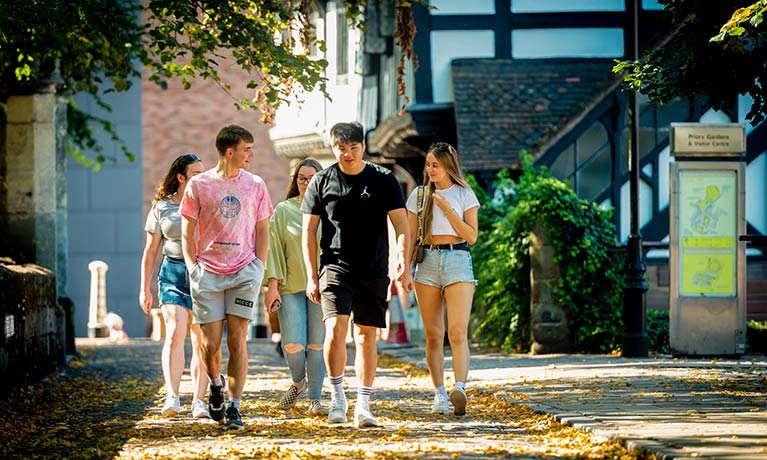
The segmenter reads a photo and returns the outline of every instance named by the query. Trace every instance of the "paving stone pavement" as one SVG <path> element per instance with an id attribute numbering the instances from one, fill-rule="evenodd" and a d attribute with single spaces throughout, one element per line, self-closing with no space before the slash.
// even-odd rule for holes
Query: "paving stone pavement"
<path id="1" fill-rule="evenodd" d="M 249 371 L 243 399 L 243 419 L 246 431 L 227 432 L 209 420 L 195 420 L 190 417 L 191 385 L 187 370 L 181 384 L 182 415 L 171 419 L 160 417 L 163 394 L 160 371 L 160 345 L 144 340 L 133 340 L 123 344 L 111 344 L 98 340 L 78 339 L 78 348 L 87 354 L 88 367 L 96 367 L 101 375 L 114 375 L 115 380 L 130 374 L 135 366 L 144 377 L 156 379 L 158 391 L 153 401 L 144 402 L 148 406 L 136 410 L 133 434 L 125 442 L 116 459 L 178 458 L 403 458 L 410 459 L 433 458 L 443 459 L 454 458 L 478 459 L 493 458 L 573 458 L 579 455 L 579 446 L 552 448 L 551 440 L 520 427 L 512 418 L 471 412 L 465 417 L 430 414 L 432 391 L 428 375 L 414 376 L 395 368 L 380 365 L 371 402 L 373 411 L 383 425 L 379 428 L 356 430 L 351 424 L 356 384 L 351 365 L 347 369 L 347 394 L 350 400 L 349 423 L 329 426 L 324 417 L 312 418 L 305 413 L 306 400 L 299 401 L 299 410 L 293 413 L 277 410 L 277 400 L 289 384 L 287 367 L 268 340 L 249 342 Z M 329 398 L 325 387 L 323 398 Z"/>
<path id="2" fill-rule="evenodd" d="M 330 456 L 420 458 L 566 458 L 561 452 L 554 454 L 544 438 L 530 435 L 511 419 L 471 413 L 465 418 L 429 415 L 431 393 L 429 377 L 408 375 L 400 369 L 380 367 L 371 405 L 384 427 L 359 431 L 348 423 L 330 429 L 323 418 L 310 419 L 303 411 L 307 401 L 300 401 L 297 413 L 287 413 L 276 409 L 276 401 L 289 383 L 287 367 L 268 340 L 249 342 L 249 375 L 242 406 L 246 432 L 227 433 L 207 420 L 193 420 L 188 413 L 192 385 L 187 372 L 182 381 L 182 415 L 171 420 L 159 417 L 162 398 L 159 344 L 135 339 L 121 346 L 85 339 L 77 341 L 79 349 L 87 352 L 89 365 L 100 369 L 100 374 L 118 380 L 127 376 L 157 380 L 159 392 L 145 408 L 124 408 L 137 412 L 135 425 L 142 434 L 127 441 L 117 458 L 324 458 Z M 767 357 L 749 357 L 739 360 L 675 359 L 665 356 L 641 359 L 596 355 L 556 355 L 537 357 L 474 351 L 468 388 L 487 392 L 550 414 L 560 420 L 593 433 L 598 438 L 618 438 L 631 448 L 650 451 L 663 459 L 680 458 L 767 459 Z M 380 352 L 417 366 L 426 367 L 422 347 L 415 346 L 404 348 L 381 348 Z M 347 367 L 348 396 L 353 407 L 355 382 L 352 367 Z M 450 367 L 449 349 L 446 349 L 446 367 Z"/>
<path id="3" fill-rule="evenodd" d="M 590 431 L 600 436 L 620 439 L 631 448 L 649 450 L 662 459 L 714 458 L 723 459 L 767 459 L 767 356 L 744 357 L 740 360 L 710 359 L 674 359 L 669 356 L 633 359 L 602 355 L 559 355 L 539 356 L 473 352 L 469 386 L 497 392 L 514 401 L 551 414 L 559 420 Z M 426 366 L 422 347 L 386 349 L 387 354 L 420 366 Z M 450 361 L 447 348 L 446 368 Z"/>

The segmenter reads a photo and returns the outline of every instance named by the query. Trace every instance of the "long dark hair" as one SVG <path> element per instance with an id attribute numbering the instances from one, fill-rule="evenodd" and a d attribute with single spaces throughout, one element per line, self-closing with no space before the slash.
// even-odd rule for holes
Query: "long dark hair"
<path id="1" fill-rule="evenodd" d="M 433 154 L 440 165 L 447 172 L 453 183 L 465 188 L 470 187 L 466 181 L 461 170 L 457 150 L 450 144 L 443 142 L 436 142 L 432 144 L 427 152 Z M 425 187 L 425 192 L 423 206 L 423 237 L 425 241 L 431 238 L 431 226 L 433 218 L 433 195 L 435 188 L 435 184 L 430 182 L 426 167 L 424 169 L 423 183 Z"/>
<path id="2" fill-rule="evenodd" d="M 316 160 L 310 158 L 306 158 L 296 164 L 293 171 L 288 189 L 286 196 L 286 200 L 300 195 L 298 187 L 298 173 L 301 167 L 307 166 L 314 168 L 318 172 L 323 169 L 320 163 Z"/>
<path id="3" fill-rule="evenodd" d="M 189 153 L 181 155 L 174 160 L 171 165 L 169 170 L 164 178 L 157 188 L 153 199 L 153 203 L 172 195 L 178 190 L 180 184 L 177 177 L 178 174 L 186 176 L 187 167 L 193 163 L 201 161 L 198 155 L 193 153 Z"/>

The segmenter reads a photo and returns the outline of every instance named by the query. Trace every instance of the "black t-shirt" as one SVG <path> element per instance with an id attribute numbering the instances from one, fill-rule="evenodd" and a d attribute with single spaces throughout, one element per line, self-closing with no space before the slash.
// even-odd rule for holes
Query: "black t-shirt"
<path id="1" fill-rule="evenodd" d="M 401 188 L 393 173 L 387 169 L 378 165 L 367 163 L 361 172 L 355 175 L 343 174 L 337 163 L 315 174 L 307 190 L 301 208 L 302 212 L 320 216 L 322 225 L 320 266 L 332 265 L 351 274 L 372 278 L 382 278 L 388 275 L 388 240 L 387 217 L 389 211 L 406 207 Z"/>

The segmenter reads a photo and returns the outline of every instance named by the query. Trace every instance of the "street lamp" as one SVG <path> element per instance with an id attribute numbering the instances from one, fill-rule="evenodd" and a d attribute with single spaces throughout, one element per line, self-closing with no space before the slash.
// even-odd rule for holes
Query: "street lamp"
<path id="1" fill-rule="evenodd" d="M 646 267 L 643 259 L 642 244 L 639 222 L 639 152 L 638 148 L 639 120 L 639 93 L 632 89 L 630 96 L 631 100 L 630 109 L 630 215 L 630 234 L 628 239 L 626 264 L 623 294 L 624 294 L 622 315 L 624 326 L 622 346 L 622 357 L 648 357 L 648 342 L 645 328 L 647 284 L 645 278 Z M 631 38 L 632 60 L 639 60 L 638 7 L 639 0 L 629 0 L 632 17 Z"/>

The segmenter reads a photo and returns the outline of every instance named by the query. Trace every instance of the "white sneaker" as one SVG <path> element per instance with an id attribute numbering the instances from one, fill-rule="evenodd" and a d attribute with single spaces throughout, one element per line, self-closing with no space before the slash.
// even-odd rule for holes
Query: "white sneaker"
<path id="1" fill-rule="evenodd" d="M 347 423 L 347 418 L 346 413 L 348 409 L 348 405 L 346 399 L 336 399 L 335 397 L 331 399 L 331 404 L 330 409 L 328 415 L 328 423 Z"/>
<path id="2" fill-rule="evenodd" d="M 178 395 L 168 394 L 165 399 L 164 405 L 162 411 L 162 416 L 167 417 L 172 417 L 180 413 L 180 399 Z"/>
<path id="3" fill-rule="evenodd" d="M 354 415 L 354 426 L 358 428 L 369 427 L 379 427 L 380 425 L 376 418 L 372 414 L 369 409 L 355 408 Z"/>
<path id="4" fill-rule="evenodd" d="M 431 411 L 432 414 L 441 414 L 445 415 L 449 413 L 449 403 L 447 395 L 442 393 L 436 392 L 434 398 L 434 399 Z"/>
<path id="5" fill-rule="evenodd" d="M 193 418 L 210 418 L 210 414 L 206 406 L 205 402 L 199 399 L 195 399 L 192 404 L 192 414 Z"/>
<path id="6" fill-rule="evenodd" d="M 320 401 L 316 400 L 312 400 L 309 405 L 308 412 L 311 415 L 328 415 L 328 409 L 323 406 Z"/>
<path id="7" fill-rule="evenodd" d="M 454 415 L 461 416 L 466 414 L 467 397 L 464 389 L 456 387 L 451 393 L 450 396 L 450 401 L 454 407 Z"/>

